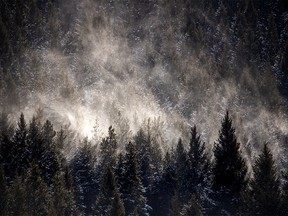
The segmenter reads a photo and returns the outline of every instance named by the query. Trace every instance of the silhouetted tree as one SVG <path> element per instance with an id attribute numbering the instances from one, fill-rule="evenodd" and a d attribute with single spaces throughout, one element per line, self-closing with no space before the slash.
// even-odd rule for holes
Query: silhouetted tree
<path id="1" fill-rule="evenodd" d="M 115 163 L 116 157 L 117 143 L 115 130 L 114 130 L 111 125 L 108 130 L 108 136 L 105 138 L 104 138 L 100 144 L 100 153 L 99 158 L 100 156 L 100 162 L 103 169 L 104 170 L 107 165 Z"/>
<path id="2" fill-rule="evenodd" d="M 3 167 L 1 163 L 0 168 L 0 215 L 4 215 L 3 216 L 7 215 L 8 205 L 8 192 L 7 183 Z"/>
<path id="3" fill-rule="evenodd" d="M 47 185 L 46 184 L 41 177 L 41 172 L 37 164 L 38 163 L 33 162 L 29 171 L 28 172 L 28 176 L 26 180 L 25 181 L 25 191 L 26 197 L 25 197 L 28 215 L 55 215 L 55 213 Z"/>
<path id="4" fill-rule="evenodd" d="M 9 199 L 8 203 L 9 209 L 9 215 L 15 215 L 28 216 L 27 209 L 30 207 L 25 204 L 27 204 L 26 201 L 25 186 L 22 182 L 21 177 L 16 177 L 13 183 L 10 187 L 9 194 Z"/>
<path id="5" fill-rule="evenodd" d="M 190 196 L 188 188 L 189 188 L 189 181 L 188 183 L 189 175 L 189 161 L 188 156 L 181 139 L 179 139 L 176 149 L 175 154 L 175 163 L 177 179 L 177 185 L 179 193 L 179 198 L 181 202 L 183 202 L 188 201 L 188 200 Z"/>
<path id="6" fill-rule="evenodd" d="M 213 182 L 212 187 L 216 193 L 214 198 L 218 203 L 212 211 L 216 214 L 223 214 L 223 211 L 227 211 L 231 214 L 235 214 L 239 206 L 240 200 L 241 202 L 240 195 L 241 190 L 245 188 L 246 184 L 246 177 L 247 169 L 246 164 L 244 160 L 241 155 L 240 149 L 240 145 L 237 141 L 235 133 L 235 130 L 232 125 L 232 121 L 227 110 L 225 117 L 223 120 L 218 140 L 215 144 L 214 153 L 215 159 L 215 163 L 213 169 Z"/>
<path id="7" fill-rule="evenodd" d="M 261 215 L 265 216 L 272 215 L 282 215 L 281 210 L 281 206 L 280 185 L 275 164 L 272 153 L 267 146 L 267 144 L 265 144 L 261 153 L 257 159 L 253 167 L 254 178 L 251 180 L 250 187 L 246 190 L 246 194 L 244 195 L 246 206 L 244 207 L 244 211 L 246 215 Z"/>
<path id="8" fill-rule="evenodd" d="M 53 189 L 52 198 L 55 211 L 56 215 L 63 216 L 67 214 L 64 214 L 70 210 L 67 208 L 72 206 L 68 206 L 67 199 L 69 199 L 68 196 L 69 195 L 67 189 L 65 188 L 64 179 L 62 175 L 58 172 L 57 174 L 56 172 L 55 179 L 53 185 Z"/>
<path id="9" fill-rule="evenodd" d="M 52 184 L 54 180 L 55 175 L 60 168 L 59 161 L 59 157 L 60 157 L 59 153 L 56 148 L 53 138 L 55 137 L 56 133 L 53 128 L 53 127 L 52 123 L 48 120 L 47 120 L 44 125 L 41 131 L 41 144 L 43 149 L 42 154 L 40 158 L 40 162 L 39 166 L 42 172 L 42 174 L 43 178 L 48 185 Z"/>
<path id="10" fill-rule="evenodd" d="M 77 208 L 82 212 L 86 214 L 93 214 L 94 208 L 97 192 L 97 186 L 95 176 L 95 162 L 93 158 L 93 154 L 91 145 L 89 144 L 87 140 L 84 140 L 84 144 L 83 147 L 79 148 L 72 160 L 70 165 L 71 167 L 74 185 L 76 198 Z"/>
<path id="11" fill-rule="evenodd" d="M 159 180 L 156 183 L 152 189 L 153 195 L 148 201 L 148 202 L 151 206 L 153 210 L 151 215 L 168 215 L 169 208 L 171 203 L 171 200 L 177 189 L 177 180 L 175 164 L 172 160 L 169 152 L 167 152 L 164 159 L 163 170 Z"/>
<path id="12" fill-rule="evenodd" d="M 15 175 L 15 171 L 16 169 L 15 164 L 16 156 L 14 153 L 14 146 L 6 130 L 5 130 L 1 132 L 0 137 L 0 153 L 1 165 L 2 163 L 4 170 L 6 178 L 7 176 L 7 181 L 10 183 Z"/>
<path id="13" fill-rule="evenodd" d="M 100 184 L 100 191 L 96 201 L 96 209 L 97 215 L 120 215 L 124 216 L 125 214 L 124 204 L 120 196 L 120 193 L 118 189 L 112 167 L 108 166 L 105 171 L 105 173 L 102 177 Z"/>
<path id="14" fill-rule="evenodd" d="M 214 174 L 213 183 L 213 187 L 216 191 L 227 190 L 233 194 L 233 195 L 238 196 L 243 187 L 245 187 L 245 177 L 247 172 L 247 168 L 244 160 L 241 155 L 240 149 L 240 145 L 237 141 L 235 133 L 235 130 L 232 125 L 232 121 L 229 115 L 228 110 L 222 122 L 222 126 L 220 131 L 218 140 L 215 144 L 214 154 L 215 158 L 215 165 L 213 169 L 213 176 Z"/>
<path id="15" fill-rule="evenodd" d="M 22 175 L 26 171 L 29 166 L 29 155 L 28 148 L 26 140 L 27 136 L 27 127 L 23 112 L 22 112 L 18 121 L 17 127 L 15 131 L 15 133 L 12 139 L 13 141 L 15 151 L 16 159 L 15 161 L 16 171 L 18 175 Z"/>
<path id="16" fill-rule="evenodd" d="M 119 181 L 120 189 L 123 198 L 125 209 L 127 215 L 133 214 L 133 212 L 137 211 L 139 215 L 144 215 L 148 214 L 149 207 L 146 203 L 147 201 L 144 195 L 145 191 L 140 178 L 139 173 L 139 168 L 136 151 L 135 149 L 135 145 L 130 142 L 126 147 L 126 153 L 123 162 L 124 162 L 123 167 L 122 173 Z"/>
<path id="17" fill-rule="evenodd" d="M 205 151 L 205 143 L 202 143 L 200 139 L 200 135 L 197 134 L 196 126 L 194 126 L 191 130 L 191 136 L 189 144 L 189 148 L 188 155 L 190 164 L 189 177 L 190 181 L 189 182 L 189 189 L 195 193 L 195 187 L 199 187 L 199 183 L 203 185 L 205 180 L 207 181 L 208 173 L 208 167 L 209 167 L 207 154 Z"/>

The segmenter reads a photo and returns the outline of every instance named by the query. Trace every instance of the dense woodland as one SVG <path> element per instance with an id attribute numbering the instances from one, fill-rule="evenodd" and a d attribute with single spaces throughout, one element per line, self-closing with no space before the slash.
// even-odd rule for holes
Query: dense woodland
<path id="1" fill-rule="evenodd" d="M 279 162 L 273 154 L 274 144 L 271 140 L 282 141 L 280 148 L 287 152 L 287 131 L 282 131 L 274 124 L 258 122 L 256 116 L 261 112 L 273 117 L 287 118 L 288 82 L 287 61 L 288 41 L 288 8 L 286 0 L 221 0 L 217 1 L 203 0 L 122 0 L 82 0 L 0 0 L 0 215 L 120 215 L 256 215 L 267 216 L 288 215 L 288 163 Z M 125 83 L 130 77 L 137 76 L 144 71 L 148 74 L 144 84 L 135 83 L 137 87 L 142 85 L 150 91 L 162 110 L 169 112 L 173 110 L 186 121 L 195 126 L 183 129 L 182 137 L 173 137 L 174 140 L 158 139 L 150 120 L 145 121 L 136 133 L 132 133 L 127 122 L 118 109 L 111 108 L 110 91 L 115 83 Z M 87 138 L 76 135 L 82 128 L 70 128 L 60 115 L 56 115 L 58 105 L 72 107 L 77 105 L 94 107 L 83 99 L 86 92 L 98 87 L 107 91 L 102 97 L 109 102 L 104 107 L 109 113 L 109 121 L 116 124 L 107 128 L 108 136 Z M 107 53 L 107 62 L 102 61 L 102 56 L 96 52 L 99 46 L 100 53 L 110 49 L 118 38 L 116 57 Z M 258 146 L 256 157 L 248 152 L 246 143 L 240 141 L 251 132 L 251 146 Z M 171 78 L 170 83 L 152 74 L 160 65 Z M 201 135 L 219 131 L 218 138 L 206 144 Z M 97 74 L 108 74 L 114 78 L 100 84 Z M 44 116 L 39 112 L 30 117 L 40 103 L 46 108 Z M 215 115 L 222 116 L 218 129 L 214 127 Z M 102 49 L 101 44 L 107 38 L 112 45 Z M 53 114 L 49 105 L 57 100 Z M 164 126 L 159 123 L 157 128 L 164 131 Z M 276 138 L 264 140 L 274 133 Z M 91 54 L 101 57 L 90 60 Z M 197 118 L 190 122 L 196 110 Z M 93 40 L 98 41 L 93 51 Z"/>
<path id="2" fill-rule="evenodd" d="M 248 164 L 241 151 L 241 145 L 237 140 L 232 120 L 227 111 L 219 130 L 219 137 L 214 144 L 213 152 L 208 152 L 195 126 L 191 128 L 189 143 L 183 143 L 181 139 L 163 154 L 148 130 L 140 129 L 131 141 L 125 144 L 125 149 L 120 151 L 116 132 L 113 127 L 109 127 L 109 135 L 101 140 L 99 151 L 85 139 L 79 144 L 79 148 L 71 158 L 67 159 L 63 153 L 66 135 L 64 130 L 54 131 L 52 123 L 48 120 L 42 124 L 36 116 L 27 124 L 23 114 L 19 118 L 17 127 L 13 129 L 1 122 L 0 177 L 0 191 L 1 215 L 223 215 L 227 214 L 240 215 L 288 215 L 288 189 L 286 172 L 279 172 L 268 145 L 264 144 L 262 149 L 257 158 L 253 161 L 252 170 L 248 173 Z"/>

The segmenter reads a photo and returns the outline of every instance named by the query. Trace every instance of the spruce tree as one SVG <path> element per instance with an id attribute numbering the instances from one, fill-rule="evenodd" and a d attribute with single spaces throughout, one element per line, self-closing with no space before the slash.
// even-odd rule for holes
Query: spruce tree
<path id="1" fill-rule="evenodd" d="M 28 176 L 26 180 L 25 181 L 25 190 L 26 198 L 25 196 L 26 201 L 27 211 L 28 215 L 33 215 L 37 216 L 44 215 L 51 215 L 55 214 L 55 213 L 48 188 L 46 184 L 43 180 L 41 176 L 41 172 L 37 163 L 33 162 L 29 171 L 28 172 Z"/>
<path id="2" fill-rule="evenodd" d="M 0 162 L 3 166 L 5 175 L 7 178 L 7 182 L 10 183 L 13 179 L 15 175 L 16 168 L 15 164 L 16 156 L 14 152 L 14 146 L 6 130 L 5 130 L 1 132 L 0 137 Z"/>
<path id="3" fill-rule="evenodd" d="M 0 215 L 4 215 L 3 216 L 7 215 L 8 199 L 8 190 L 7 183 L 3 167 L 1 163 L 0 168 Z"/>
<path id="4" fill-rule="evenodd" d="M 96 201 L 96 209 L 97 215 L 120 215 L 124 216 L 125 214 L 124 204 L 120 196 L 120 195 L 116 182 L 113 170 L 111 166 L 110 165 L 106 168 L 105 173 L 102 177 L 100 184 L 100 191 Z"/>
<path id="5" fill-rule="evenodd" d="M 275 215 L 282 215 L 281 210 L 280 182 L 279 181 L 276 168 L 274 159 L 272 154 L 267 145 L 265 144 L 261 153 L 257 159 L 253 167 L 253 171 L 254 177 L 250 183 L 250 187 L 246 190 L 245 199 L 246 206 L 244 210 L 245 214 L 250 215 L 261 215 L 266 216 Z"/>
<path id="6" fill-rule="evenodd" d="M 37 121 L 35 116 L 33 116 L 31 121 L 30 122 L 28 131 L 27 135 L 27 139 L 28 151 L 30 158 L 29 157 L 29 162 L 36 161 L 39 165 L 41 160 L 40 161 L 42 154 L 43 156 L 44 149 L 42 143 L 40 127 L 39 122 Z"/>
<path id="7" fill-rule="evenodd" d="M 175 163 L 177 179 L 177 184 L 179 192 L 179 198 L 181 202 L 184 202 L 189 200 L 190 194 L 188 189 L 189 187 L 189 181 L 188 183 L 189 175 L 189 162 L 187 153 L 182 142 L 181 138 L 180 138 L 177 145 L 175 153 Z"/>
<path id="8" fill-rule="evenodd" d="M 54 209 L 57 216 L 65 216 L 69 209 L 67 208 L 71 207 L 67 205 L 69 204 L 67 201 L 69 194 L 67 189 L 65 188 L 64 179 L 60 172 L 57 172 L 55 176 L 55 179 L 53 185 L 52 197 Z"/>
<path id="9" fill-rule="evenodd" d="M 42 154 L 39 159 L 39 166 L 42 172 L 42 174 L 43 178 L 48 185 L 50 185 L 53 183 L 55 175 L 59 170 L 60 168 L 59 159 L 60 155 L 56 148 L 53 138 L 55 137 L 56 133 L 53 128 L 53 127 L 52 123 L 48 120 L 47 119 L 41 131 L 41 144 L 43 149 Z"/>
<path id="10" fill-rule="evenodd" d="M 8 203 L 9 209 L 9 215 L 15 215 L 28 216 L 27 209 L 30 206 L 26 206 L 26 201 L 25 188 L 23 183 L 22 182 L 21 177 L 16 177 L 13 183 L 10 188 L 9 193 L 9 199 Z"/>
<path id="11" fill-rule="evenodd" d="M 131 215 L 135 210 L 141 215 L 147 215 L 150 208 L 146 203 L 147 201 L 144 195 L 145 191 L 140 178 L 139 173 L 139 168 L 136 151 L 135 149 L 135 145 L 130 142 L 126 147 L 126 153 L 124 159 L 124 165 L 122 175 L 119 182 L 120 186 L 120 191 L 123 196 L 124 203 L 126 215 Z"/>
<path id="12" fill-rule="evenodd" d="M 196 192 L 194 188 L 200 185 L 198 184 L 203 184 L 205 179 L 205 177 L 207 181 L 208 167 L 208 161 L 207 154 L 205 151 L 205 143 L 202 143 L 200 139 L 200 135 L 198 135 L 197 131 L 196 126 L 195 126 L 191 128 L 191 136 L 189 144 L 189 148 L 188 155 L 190 164 L 189 176 L 190 174 L 190 187 L 189 189 L 194 192 Z"/>
<path id="13" fill-rule="evenodd" d="M 18 175 L 22 175 L 29 166 L 29 155 L 28 148 L 26 140 L 27 134 L 27 127 L 23 112 L 22 112 L 18 121 L 17 127 L 14 135 L 12 139 L 14 145 L 15 153 L 17 159 L 15 161 L 16 171 Z"/>
<path id="14" fill-rule="evenodd" d="M 100 144 L 100 162 L 103 169 L 104 171 L 106 166 L 112 163 L 112 164 L 115 163 L 117 146 L 116 134 L 114 129 L 111 125 L 108 130 L 108 136 L 102 140 L 102 141 Z"/>
<path id="15" fill-rule="evenodd" d="M 247 171 L 246 163 L 245 162 L 241 155 L 240 149 L 240 145 L 237 141 L 235 130 L 232 125 L 232 120 L 229 115 L 228 110 L 222 122 L 222 126 L 220 131 L 218 140 L 215 144 L 214 154 L 215 158 L 215 164 L 213 168 L 213 186 L 214 190 L 219 191 L 225 191 L 234 196 L 239 197 L 240 192 L 245 185 L 245 178 Z"/>
<path id="16" fill-rule="evenodd" d="M 97 192 L 97 187 L 95 175 L 95 161 L 94 159 L 91 145 L 85 139 L 83 147 L 79 148 L 75 155 L 70 164 L 72 172 L 74 187 L 76 198 L 77 208 L 83 213 L 88 215 L 93 214 Z"/>
<path id="17" fill-rule="evenodd" d="M 174 162 L 172 160 L 169 152 L 167 152 L 164 159 L 163 170 L 159 180 L 156 183 L 153 189 L 154 191 L 153 196 L 148 200 L 153 210 L 153 215 L 168 215 L 169 208 L 170 206 L 171 200 L 177 189 L 177 181 L 176 170 Z"/>
<path id="18" fill-rule="evenodd" d="M 136 147 L 137 155 L 138 161 L 139 159 L 140 176 L 144 187 L 148 189 L 148 185 L 149 186 L 151 182 L 152 172 L 152 164 L 151 153 L 152 151 L 151 142 L 145 134 L 143 130 L 144 129 L 140 129 L 134 138 Z"/>
<path id="19" fill-rule="evenodd" d="M 139 164 L 139 172 L 141 180 L 145 189 L 145 195 L 149 201 L 149 205 L 153 205 L 156 191 L 155 187 L 160 178 L 160 174 L 162 166 L 162 155 L 156 137 L 153 138 L 151 137 L 150 120 L 148 120 L 147 131 L 145 131 L 141 128 L 137 133 L 135 137 L 134 137 L 137 155 L 138 160 Z"/>

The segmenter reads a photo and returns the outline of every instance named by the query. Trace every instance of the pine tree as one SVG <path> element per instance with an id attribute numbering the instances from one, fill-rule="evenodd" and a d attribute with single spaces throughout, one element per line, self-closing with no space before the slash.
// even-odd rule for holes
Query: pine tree
<path id="1" fill-rule="evenodd" d="M 47 120 L 44 125 L 41 131 L 41 142 L 43 146 L 42 148 L 43 148 L 42 154 L 39 159 L 40 161 L 39 166 L 42 172 L 42 174 L 43 178 L 48 185 L 50 185 L 53 183 L 55 175 L 59 170 L 60 169 L 59 160 L 59 156 L 60 158 L 59 152 L 57 152 L 53 138 L 55 137 L 56 133 L 53 128 L 53 127 L 52 123 L 48 120 Z"/>
<path id="2" fill-rule="evenodd" d="M 8 192 L 7 183 L 3 167 L 1 163 L 0 168 L 0 215 L 4 215 L 3 216 L 7 215 L 8 201 Z"/>
<path id="3" fill-rule="evenodd" d="M 205 143 L 202 143 L 200 139 L 200 135 L 197 134 L 196 126 L 194 126 L 191 130 L 191 136 L 189 144 L 189 150 L 188 154 L 190 165 L 190 169 L 189 173 L 190 177 L 190 187 L 191 191 L 196 192 L 195 189 L 199 184 L 203 184 L 206 177 L 206 181 L 207 180 L 208 168 L 208 161 L 207 154 L 205 151 Z"/>
<path id="4" fill-rule="evenodd" d="M 103 169 L 105 169 L 105 165 L 106 166 L 112 163 L 112 164 L 115 163 L 117 146 L 116 134 L 114 129 L 110 125 L 108 132 L 108 137 L 104 138 L 100 144 L 100 158 L 101 158 L 100 162 Z"/>
<path id="5" fill-rule="evenodd" d="M 88 215 L 93 214 L 94 210 L 93 210 L 95 203 L 97 192 L 97 188 L 95 174 L 95 161 L 94 159 L 91 145 L 85 139 L 83 147 L 79 148 L 76 154 L 72 160 L 70 165 L 72 172 L 74 187 L 76 198 L 77 207 L 79 211 Z"/>
<path id="6" fill-rule="evenodd" d="M 144 195 L 145 190 L 144 190 L 139 174 L 139 168 L 136 151 L 135 149 L 135 145 L 130 142 L 126 147 L 126 153 L 124 159 L 124 165 L 122 175 L 119 182 L 120 186 L 120 191 L 123 197 L 126 215 L 131 215 L 134 211 L 138 211 L 139 215 L 144 215 L 148 214 L 149 207 L 146 203 L 147 201 Z"/>
<path id="7" fill-rule="evenodd" d="M 77 207 L 76 200 L 75 190 L 73 186 L 73 178 L 72 173 L 68 166 L 64 166 L 61 168 L 65 170 L 64 171 L 63 177 L 61 173 L 61 178 L 63 178 L 63 183 L 67 194 L 66 199 L 67 209 L 66 207 L 65 215 L 73 215 L 78 216 L 80 213 Z"/>
<path id="8" fill-rule="evenodd" d="M 20 177 L 16 177 L 13 183 L 10 188 L 9 193 L 9 199 L 8 203 L 9 209 L 9 215 L 15 215 L 28 216 L 27 209 L 30 206 L 26 206 L 25 188 Z"/>
<path id="9" fill-rule="evenodd" d="M 189 198 L 187 197 L 190 197 L 188 187 L 189 189 L 189 182 L 188 184 L 189 174 L 189 163 L 188 156 L 181 139 L 179 139 L 176 149 L 175 154 L 175 162 L 177 178 L 177 183 L 179 194 L 179 198 L 181 202 L 189 201 L 188 200 Z"/>
<path id="10" fill-rule="evenodd" d="M 157 139 L 154 136 L 152 139 L 151 130 L 150 120 L 149 118 L 146 127 L 146 132 L 141 127 L 134 138 L 137 155 L 139 166 L 139 174 L 143 185 L 145 190 L 145 195 L 150 204 L 153 205 L 156 191 L 155 187 L 160 178 L 162 165 L 162 156 Z"/>
<path id="11" fill-rule="evenodd" d="M 261 215 L 265 216 L 274 215 L 281 215 L 280 207 L 281 207 L 280 185 L 278 177 L 274 159 L 272 154 L 266 143 L 260 155 L 257 159 L 253 167 L 254 178 L 252 180 L 249 189 L 245 192 L 247 193 L 244 202 L 246 202 L 248 208 L 246 208 L 247 212 L 244 212 L 248 215 Z"/>
<path id="12" fill-rule="evenodd" d="M 30 157 L 29 162 L 35 161 L 39 164 L 41 163 L 40 159 L 43 154 L 44 150 L 41 138 L 41 133 L 39 125 L 39 122 L 37 121 L 35 116 L 33 116 L 31 121 L 30 122 L 28 131 L 27 136 L 27 140 L 28 150 Z"/>
<path id="13" fill-rule="evenodd" d="M 145 133 L 144 133 L 143 129 L 140 129 L 138 133 L 136 135 L 134 139 L 135 139 L 135 145 L 137 153 L 137 157 L 139 161 L 140 175 L 143 185 L 147 190 L 148 188 L 148 186 L 151 185 L 152 170 L 151 166 L 152 166 L 151 152 L 152 152 L 151 140 L 147 139 L 150 137 L 146 137 Z"/>
<path id="14" fill-rule="evenodd" d="M 213 188 L 217 191 L 225 190 L 226 191 L 237 197 L 239 196 L 240 192 L 245 185 L 245 177 L 247 172 L 247 168 L 244 160 L 241 155 L 240 149 L 240 145 L 237 141 L 235 133 L 235 130 L 232 125 L 232 121 L 227 110 L 225 117 L 222 122 L 222 126 L 220 131 L 218 140 L 215 144 L 214 154 L 215 158 L 215 165 L 213 169 L 213 173 L 214 177 L 213 182 Z"/>
<path id="15" fill-rule="evenodd" d="M 68 206 L 69 208 L 67 201 L 69 193 L 65 187 L 64 180 L 63 176 L 58 172 L 55 176 L 55 179 L 53 185 L 53 194 L 52 199 L 53 197 L 53 203 L 56 215 L 59 216 L 65 216 L 67 211 L 69 211 Z"/>
<path id="16" fill-rule="evenodd" d="M 37 163 L 33 162 L 30 169 L 28 173 L 28 176 L 25 182 L 25 190 L 26 198 L 25 196 L 26 201 L 27 211 L 28 215 L 33 215 L 37 216 L 44 215 L 51 215 L 55 214 L 55 213 L 49 192 L 48 188 L 46 184 L 41 177 L 41 173 Z"/>
<path id="17" fill-rule="evenodd" d="M 108 166 L 105 171 L 105 173 L 102 177 L 100 185 L 100 192 L 97 198 L 96 203 L 96 207 L 97 215 L 120 215 L 124 216 L 125 214 L 124 204 L 120 196 L 120 194 L 116 184 L 116 182 L 112 167 Z"/>
<path id="18" fill-rule="evenodd" d="M 29 166 L 29 156 L 28 147 L 26 142 L 27 132 L 27 127 L 23 112 L 21 113 L 15 133 L 12 139 L 13 141 L 15 152 L 15 153 L 17 160 L 15 161 L 16 171 L 18 175 L 22 175 Z"/>
<path id="19" fill-rule="evenodd" d="M 60 151 L 64 149 L 65 145 L 65 141 L 67 137 L 67 134 L 66 136 L 64 129 L 63 131 L 62 126 L 60 130 L 60 131 L 57 132 L 55 144 L 57 150 Z"/>
<path id="20" fill-rule="evenodd" d="M 148 200 L 153 210 L 153 215 L 168 215 L 169 208 L 170 206 L 171 200 L 177 189 L 177 182 L 176 169 L 173 161 L 172 160 L 169 152 L 167 152 L 165 156 L 164 161 L 163 170 L 159 180 L 158 180 L 153 188 L 153 196 Z"/>
<path id="21" fill-rule="evenodd" d="M 14 177 L 15 175 L 15 171 L 16 169 L 14 161 L 16 160 L 14 152 L 14 146 L 6 130 L 5 130 L 1 132 L 0 137 L 0 163 L 3 164 L 4 171 L 7 178 L 8 183 L 10 183 Z"/>

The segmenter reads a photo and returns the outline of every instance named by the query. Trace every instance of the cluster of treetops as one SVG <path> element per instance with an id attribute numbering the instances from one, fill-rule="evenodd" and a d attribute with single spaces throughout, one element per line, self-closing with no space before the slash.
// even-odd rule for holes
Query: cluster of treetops
<path id="1" fill-rule="evenodd" d="M 113 216 L 130 215 L 282 215 L 288 215 L 288 191 L 287 176 L 278 172 L 271 152 L 266 143 L 252 166 L 252 175 L 247 174 L 247 164 L 240 150 L 240 145 L 237 140 L 231 118 L 227 110 L 219 133 L 219 137 L 214 146 L 213 151 L 214 159 L 212 160 L 195 126 L 191 128 L 190 143 L 186 146 L 181 139 L 169 150 L 163 154 L 148 132 L 140 129 L 132 141 L 126 144 L 124 149 L 120 150 L 114 129 L 109 126 L 109 135 L 101 140 L 99 153 L 95 155 L 95 148 L 85 139 L 75 153 L 70 157 L 64 156 L 63 147 L 66 137 L 64 130 L 54 131 L 52 123 L 48 120 L 42 125 L 34 116 L 28 125 L 22 113 L 16 128 L 11 130 L 3 120 L 1 123 L 0 168 L 0 215 L 109 215 Z"/>

